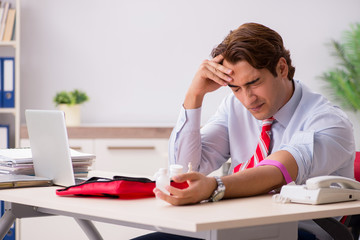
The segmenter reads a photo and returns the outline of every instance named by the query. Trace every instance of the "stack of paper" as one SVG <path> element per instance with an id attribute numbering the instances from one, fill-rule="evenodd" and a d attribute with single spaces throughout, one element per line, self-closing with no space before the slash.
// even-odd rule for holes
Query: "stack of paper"
<path id="1" fill-rule="evenodd" d="M 33 163 L 31 149 L 29 148 L 18 148 L 14 149 L 0 149 L 0 174 L 25 175 L 34 175 Z M 95 158 L 95 155 L 91 154 L 84 153 L 70 149 L 73 166 L 74 174 L 75 177 L 86 177 L 88 173 Z M 51 159 L 48 160 L 51 161 Z"/>

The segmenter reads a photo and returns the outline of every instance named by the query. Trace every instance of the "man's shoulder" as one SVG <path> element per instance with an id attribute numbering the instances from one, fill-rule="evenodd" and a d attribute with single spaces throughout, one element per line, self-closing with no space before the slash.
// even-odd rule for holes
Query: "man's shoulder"
<path id="1" fill-rule="evenodd" d="M 341 111 L 339 107 L 338 107 L 332 103 L 323 95 L 319 93 L 313 91 L 309 89 L 306 85 L 302 84 L 301 86 L 302 90 L 302 94 L 301 99 L 299 103 L 299 106 L 304 109 L 304 108 L 308 110 L 308 111 L 312 113 L 315 112 L 323 112 L 336 110 L 335 112 L 339 110 Z"/>
<path id="2" fill-rule="evenodd" d="M 301 99 L 299 103 L 298 110 L 304 117 L 304 119 L 310 120 L 313 119 L 326 118 L 331 117 L 330 119 L 334 120 L 337 119 L 336 121 L 342 120 L 348 121 L 348 118 L 344 111 L 339 107 L 335 105 L 331 102 L 323 95 L 319 93 L 312 91 L 307 87 L 303 85 L 302 88 L 302 95 Z"/>

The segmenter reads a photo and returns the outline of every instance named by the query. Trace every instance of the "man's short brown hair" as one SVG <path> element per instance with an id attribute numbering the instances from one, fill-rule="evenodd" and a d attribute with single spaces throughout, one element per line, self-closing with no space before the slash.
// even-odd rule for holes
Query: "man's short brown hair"
<path id="1" fill-rule="evenodd" d="M 267 68 L 275 77 L 277 76 L 276 69 L 277 64 L 280 58 L 284 57 L 288 65 L 289 70 L 288 75 L 289 80 L 292 80 L 294 76 L 295 70 L 291 63 L 290 52 L 284 48 L 282 37 L 275 31 L 263 25 L 255 23 L 245 23 L 235 30 L 230 32 L 226 38 L 218 46 L 214 48 L 211 54 L 213 58 L 219 54 L 223 55 L 224 59 L 231 63 L 235 64 L 239 61 L 244 60 L 248 62 L 251 66 L 257 69 Z"/>

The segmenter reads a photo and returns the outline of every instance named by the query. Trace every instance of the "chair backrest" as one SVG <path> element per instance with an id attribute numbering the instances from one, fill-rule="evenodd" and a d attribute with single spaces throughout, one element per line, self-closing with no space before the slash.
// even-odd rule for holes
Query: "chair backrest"
<path id="1" fill-rule="evenodd" d="M 356 152 L 356 154 L 354 164 L 354 175 L 356 180 L 360 182 L 360 152 Z"/>

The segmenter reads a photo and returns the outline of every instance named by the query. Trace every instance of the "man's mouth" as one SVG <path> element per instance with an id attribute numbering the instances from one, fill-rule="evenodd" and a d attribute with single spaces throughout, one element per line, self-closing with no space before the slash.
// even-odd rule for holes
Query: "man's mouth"
<path id="1" fill-rule="evenodd" d="M 257 112 L 260 111 L 261 107 L 265 104 L 263 103 L 261 104 L 260 104 L 254 107 L 250 108 L 248 109 L 253 112 Z"/>

